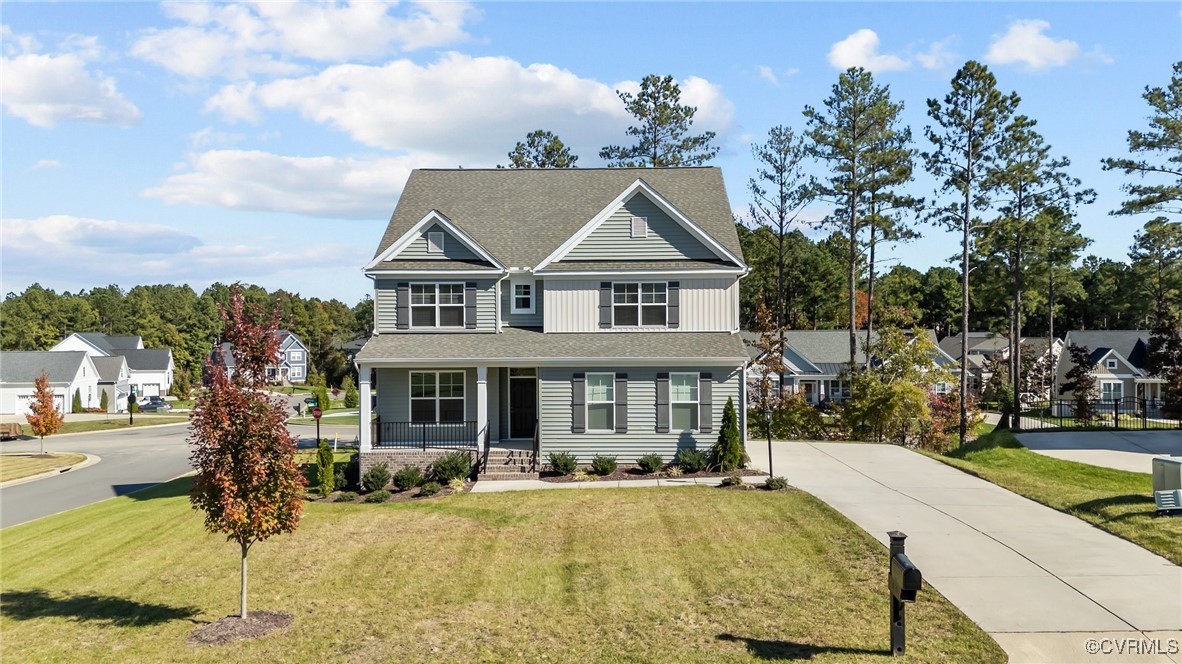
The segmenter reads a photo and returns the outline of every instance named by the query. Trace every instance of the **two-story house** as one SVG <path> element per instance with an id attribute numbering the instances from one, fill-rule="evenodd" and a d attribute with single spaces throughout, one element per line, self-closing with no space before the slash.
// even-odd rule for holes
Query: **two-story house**
<path id="1" fill-rule="evenodd" d="M 53 347 L 50 351 L 83 351 L 94 357 L 124 357 L 127 367 L 127 388 L 139 397 L 152 396 L 163 396 L 169 393 L 173 380 L 175 365 L 171 349 L 145 348 L 142 338 L 138 335 L 122 336 L 112 336 L 97 332 L 72 333 Z"/>
<path id="2" fill-rule="evenodd" d="M 279 342 L 274 363 L 266 367 L 266 375 L 269 382 L 276 384 L 303 383 L 307 381 L 309 360 L 307 347 L 295 333 L 281 328 L 273 333 Z M 233 377 L 235 369 L 231 342 L 221 342 L 214 345 L 206 362 L 220 362 L 225 369 L 227 377 Z M 203 380 L 207 380 L 209 376 L 203 376 Z"/>
<path id="3" fill-rule="evenodd" d="M 650 452 L 671 460 L 681 447 L 707 448 L 716 438 L 727 398 L 745 413 L 745 347 L 738 333 L 739 279 L 747 273 L 719 168 L 665 169 L 414 170 L 365 274 L 374 281 L 375 332 L 355 358 L 361 379 L 360 450 L 363 470 L 377 463 L 425 465 L 441 448 L 514 449 L 535 456 L 563 450 L 586 462 L 595 454 L 615 455 L 622 464 Z M 377 422 L 371 426 L 370 385 L 376 389 Z"/>
<path id="4" fill-rule="evenodd" d="M 1089 348 L 1090 354 L 1091 372 L 1097 383 L 1098 397 L 1104 403 L 1120 402 L 1121 411 L 1135 411 L 1144 406 L 1159 408 L 1162 400 L 1164 379 L 1152 374 L 1148 367 L 1148 346 L 1151 333 L 1146 330 L 1099 330 L 1085 331 L 1071 330 L 1063 340 L 1067 347 L 1074 345 Z M 1059 389 L 1068 382 L 1067 374 L 1073 366 L 1070 352 L 1063 352 L 1058 359 L 1055 372 L 1054 399 L 1071 400 L 1075 395 L 1070 391 L 1060 394 Z M 1060 411 L 1067 412 L 1071 407 L 1071 403 L 1057 402 Z"/>

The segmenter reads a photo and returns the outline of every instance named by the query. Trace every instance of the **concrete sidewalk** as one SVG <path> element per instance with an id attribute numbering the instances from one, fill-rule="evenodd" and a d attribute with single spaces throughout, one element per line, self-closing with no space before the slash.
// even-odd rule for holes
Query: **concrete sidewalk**
<path id="1" fill-rule="evenodd" d="M 1182 569 L 1159 556 L 1071 517 L 916 453 L 891 445 L 824 443 L 774 443 L 775 473 L 822 499 L 886 545 L 886 531 L 900 529 L 908 535 L 907 552 L 929 583 L 996 639 L 1015 663 L 1114 661 L 1112 654 L 1088 654 L 1087 639 L 1158 639 L 1164 652 L 1172 642 L 1182 644 Z M 1150 654 L 1117 656 L 1121 662 L 1182 662 L 1182 656 L 1145 651 Z M 750 445 L 753 467 L 767 469 L 766 446 Z"/>
<path id="2" fill-rule="evenodd" d="M 1182 430 L 1154 430 L 1150 431 L 1038 432 L 1021 433 L 1014 435 L 1023 445 L 1035 452 L 1051 457 L 1133 472 L 1152 473 L 1152 458 L 1156 456 L 1182 456 Z"/>

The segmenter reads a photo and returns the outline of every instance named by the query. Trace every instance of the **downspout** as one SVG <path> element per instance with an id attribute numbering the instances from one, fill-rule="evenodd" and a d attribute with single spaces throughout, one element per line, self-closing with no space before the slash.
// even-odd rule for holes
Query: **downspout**
<path id="1" fill-rule="evenodd" d="M 509 276 L 509 271 L 506 270 L 499 279 L 495 282 L 496 314 L 495 318 L 496 324 L 496 333 L 502 333 L 502 307 L 503 307 L 501 283 Z"/>

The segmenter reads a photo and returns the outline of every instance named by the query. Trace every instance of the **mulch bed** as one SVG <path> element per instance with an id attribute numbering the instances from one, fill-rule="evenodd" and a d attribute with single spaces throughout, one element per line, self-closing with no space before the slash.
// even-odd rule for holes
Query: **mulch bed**
<path id="1" fill-rule="evenodd" d="M 460 493 L 469 493 L 474 485 L 474 482 L 466 482 L 463 491 L 457 492 L 445 485 L 436 494 L 424 497 L 418 487 L 403 491 L 399 491 L 395 489 L 388 489 L 392 496 L 385 502 L 392 503 L 426 500 L 444 497 Z M 318 495 L 310 494 L 304 500 L 311 502 L 323 502 L 334 503 L 341 492 L 333 492 L 326 498 L 322 498 Z M 343 504 L 353 504 L 364 503 L 367 494 L 361 494 L 357 499 L 350 501 L 342 501 Z"/>
<path id="2" fill-rule="evenodd" d="M 228 616 L 194 630 L 188 638 L 188 644 L 198 646 L 206 645 L 213 646 L 224 645 L 234 641 L 259 638 L 287 627 L 292 623 L 292 615 L 284 612 L 262 611 L 248 612 L 246 620 L 236 615 Z"/>
<path id="3" fill-rule="evenodd" d="M 745 469 L 733 472 L 706 471 L 694 473 L 683 473 L 674 477 L 664 473 L 650 474 L 633 465 L 621 465 L 610 475 L 603 476 L 591 475 L 586 480 L 591 481 L 618 481 L 637 480 L 672 479 L 714 478 L 737 474 L 741 476 L 760 476 L 766 474 L 760 471 L 749 469 Z M 555 471 L 543 471 L 539 473 L 539 480 L 555 483 L 564 483 L 580 481 L 573 475 L 561 475 Z"/>

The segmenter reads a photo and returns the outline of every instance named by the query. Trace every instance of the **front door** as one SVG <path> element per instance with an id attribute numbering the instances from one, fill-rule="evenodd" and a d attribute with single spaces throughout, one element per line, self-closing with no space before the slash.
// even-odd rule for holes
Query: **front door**
<path id="1" fill-rule="evenodd" d="M 533 438 L 537 419 L 537 381 L 535 369 L 511 369 L 509 380 L 509 438 Z"/>
<path id="2" fill-rule="evenodd" d="M 816 382 L 812 381 L 805 381 L 801 383 L 801 392 L 803 397 L 809 404 L 816 404 Z"/>

